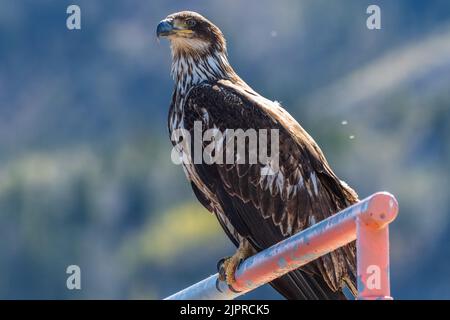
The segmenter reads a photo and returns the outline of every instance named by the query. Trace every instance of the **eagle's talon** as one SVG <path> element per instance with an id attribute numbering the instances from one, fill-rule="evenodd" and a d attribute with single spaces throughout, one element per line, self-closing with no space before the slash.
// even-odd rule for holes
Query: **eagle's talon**
<path id="1" fill-rule="evenodd" d="M 239 293 L 241 292 L 236 290 L 231 286 L 233 285 L 228 284 L 228 286 L 229 290 L 235 293 Z"/>
<path id="2" fill-rule="evenodd" d="M 231 285 L 235 282 L 234 275 L 235 272 L 240 263 L 244 260 L 242 259 L 241 259 L 235 255 L 233 256 L 225 257 L 219 260 L 217 264 L 218 276 L 218 280 L 221 281 L 225 282 L 229 285 Z"/>
<path id="3" fill-rule="evenodd" d="M 220 271 L 223 267 L 223 265 L 226 259 L 230 257 L 223 257 L 225 258 L 221 258 L 217 263 L 217 266 L 216 267 L 218 272 L 220 272 Z"/>
<path id="4" fill-rule="evenodd" d="M 218 279 L 221 281 L 226 281 L 226 277 L 225 262 L 232 257 L 225 257 L 221 259 L 217 262 L 217 270 L 219 275 Z"/>
<path id="5" fill-rule="evenodd" d="M 223 292 L 220 287 L 220 283 L 221 281 L 219 277 L 216 279 L 216 281 L 215 286 L 217 290 L 218 291 L 222 293 Z"/>
<path id="6" fill-rule="evenodd" d="M 226 269 L 222 268 L 221 269 L 219 272 L 218 280 L 219 279 L 221 281 L 226 281 L 226 275 L 225 270 Z"/>
<path id="7" fill-rule="evenodd" d="M 244 240 L 240 245 L 236 252 L 233 256 L 221 259 L 217 265 L 219 274 L 218 279 L 226 282 L 232 292 L 237 292 L 233 287 L 236 281 L 235 276 L 235 272 L 245 259 L 252 255 L 253 251 L 248 242 Z"/>

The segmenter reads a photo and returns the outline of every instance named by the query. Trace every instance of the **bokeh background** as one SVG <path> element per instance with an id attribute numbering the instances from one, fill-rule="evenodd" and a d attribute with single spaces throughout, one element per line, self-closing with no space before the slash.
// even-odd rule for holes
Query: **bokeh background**
<path id="1" fill-rule="evenodd" d="M 41 299 L 118 298 L 159 299 L 215 272 L 216 261 L 234 250 L 213 217 L 200 207 L 191 191 L 181 168 L 172 164 L 166 121 L 172 87 L 169 45 L 155 40 L 155 27 L 169 13 L 186 9 L 199 11 L 220 26 L 228 39 L 230 59 L 238 73 L 253 87 L 268 98 L 280 101 L 319 143 L 335 171 L 364 197 L 378 190 L 388 190 L 398 197 L 401 209 L 399 217 L 391 227 L 392 293 L 397 299 L 450 299 L 450 185 L 450 4 L 449 0 L 415 1 L 313 0 L 293 1 L 249 0 L 244 1 L 88 0 L 65 1 L 45 0 L 0 0 L 0 299 L 35 298 Z M 66 27 L 66 7 L 77 3 L 82 9 L 82 31 L 69 31 Z M 366 7 L 377 3 L 382 9 L 382 30 L 372 32 L 366 28 Z M 79 264 L 82 274 L 82 291 L 69 291 L 66 287 L 66 266 Z M 266 285 L 246 298 L 280 298 L 277 293 Z"/>

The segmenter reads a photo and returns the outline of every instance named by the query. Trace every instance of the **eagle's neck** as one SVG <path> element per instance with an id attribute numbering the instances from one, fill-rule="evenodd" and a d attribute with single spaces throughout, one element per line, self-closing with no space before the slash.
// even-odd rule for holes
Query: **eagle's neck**
<path id="1" fill-rule="evenodd" d="M 176 94 L 178 98 L 184 97 L 188 92 L 191 87 L 206 81 L 215 81 L 223 79 L 230 80 L 237 79 L 238 77 L 229 63 L 225 52 L 217 52 L 217 51 L 203 55 L 189 55 L 185 54 L 175 55 L 173 60 L 171 73 L 175 83 Z"/>
<path id="2" fill-rule="evenodd" d="M 184 111 L 184 104 L 191 88 L 196 85 L 209 81 L 228 80 L 234 84 L 237 84 L 251 91 L 251 89 L 235 72 L 229 63 L 226 52 L 222 52 L 214 51 L 207 55 L 194 55 L 174 54 L 171 72 L 175 82 L 175 87 L 172 99 L 171 109 L 169 113 L 169 127 L 170 131 L 178 127 L 183 127 Z"/>

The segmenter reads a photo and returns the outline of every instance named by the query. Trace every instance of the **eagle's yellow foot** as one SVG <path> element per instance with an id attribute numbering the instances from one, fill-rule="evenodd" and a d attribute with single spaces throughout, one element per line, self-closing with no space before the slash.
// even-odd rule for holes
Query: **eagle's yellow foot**
<path id="1" fill-rule="evenodd" d="M 235 272 L 239 266 L 244 260 L 253 255 L 254 251 L 248 242 L 249 241 L 243 241 L 233 256 L 221 259 L 218 263 L 218 269 L 219 275 L 218 279 L 221 281 L 225 281 L 232 290 L 235 281 Z"/>

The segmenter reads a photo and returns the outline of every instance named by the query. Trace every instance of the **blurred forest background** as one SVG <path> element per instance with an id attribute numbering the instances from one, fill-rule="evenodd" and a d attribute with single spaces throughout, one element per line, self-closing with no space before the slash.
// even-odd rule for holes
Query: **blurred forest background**
<path id="1" fill-rule="evenodd" d="M 184 1 L 140 0 L 86 0 L 66 1 L 44 0 L 0 0 L 0 298 L 114 298 L 158 299 L 164 297 L 214 272 L 218 259 L 234 251 L 213 217 L 200 207 L 191 191 L 181 168 L 172 164 L 166 121 L 172 87 L 169 45 L 164 41 L 157 43 L 155 36 L 156 24 L 170 13 L 186 9 L 195 10 L 207 16 L 221 28 L 228 39 L 230 59 L 238 73 L 262 95 L 281 102 L 319 143 L 337 174 L 355 188 L 362 198 L 378 190 L 388 190 L 397 196 L 400 204 L 400 216 L 391 227 L 392 293 L 398 299 L 425 298 L 450 299 L 450 142 L 450 4 L 449 0 L 343 1 L 309 0 Z M 69 31 L 66 27 L 66 7 L 77 3 L 82 9 L 82 31 Z M 382 9 L 382 30 L 372 32 L 366 28 L 366 7 L 377 3 Z M 66 287 L 66 266 L 79 264 L 82 274 L 82 291 L 69 291 Z M 266 285 L 245 298 L 279 298 L 277 293 Z"/>

